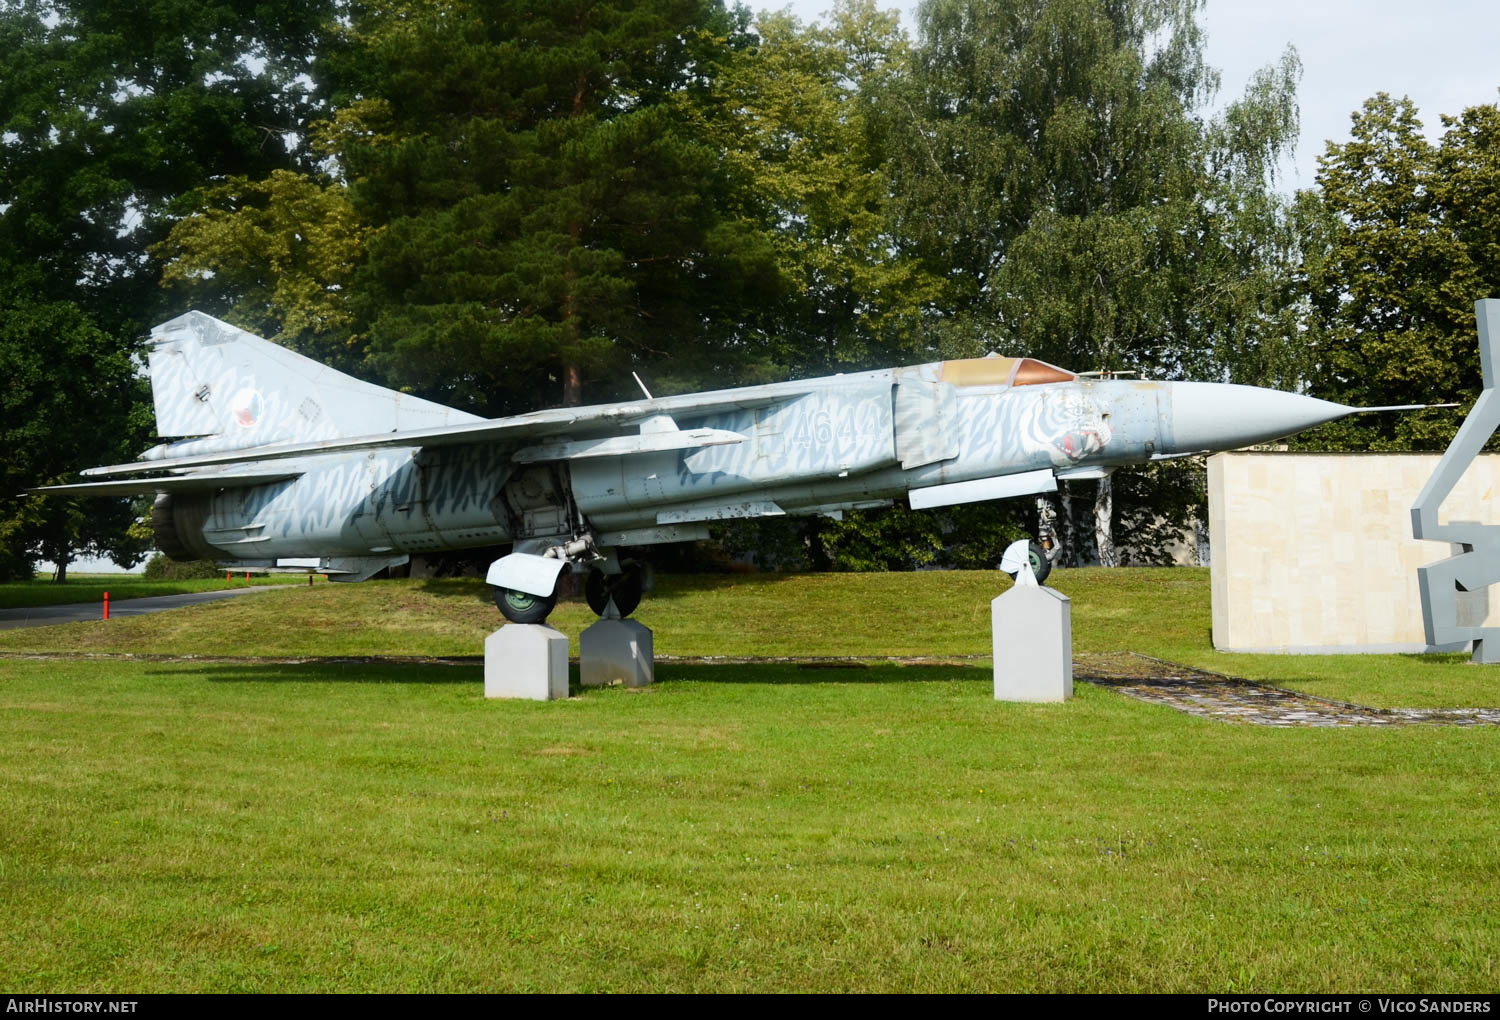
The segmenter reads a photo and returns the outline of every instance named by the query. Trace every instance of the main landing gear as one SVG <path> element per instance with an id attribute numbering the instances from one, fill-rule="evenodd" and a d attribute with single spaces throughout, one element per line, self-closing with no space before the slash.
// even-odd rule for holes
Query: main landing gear
<path id="1" fill-rule="evenodd" d="M 608 574 L 596 567 L 591 569 L 585 584 L 585 598 L 592 611 L 602 617 L 606 615 L 611 599 L 618 614 L 621 618 L 629 616 L 640 604 L 644 590 L 643 568 L 636 562 L 628 562 L 621 565 L 621 572 L 617 574 Z"/>

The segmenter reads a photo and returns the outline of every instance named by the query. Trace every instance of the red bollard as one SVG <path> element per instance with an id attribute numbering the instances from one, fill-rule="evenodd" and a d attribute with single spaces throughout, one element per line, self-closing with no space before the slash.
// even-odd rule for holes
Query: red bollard
<path id="1" fill-rule="evenodd" d="M 232 571 L 226 570 L 226 582 L 232 581 Z"/>
<path id="2" fill-rule="evenodd" d="M 310 573 L 308 576 L 308 585 L 309 587 L 313 586 L 313 577 Z"/>
<path id="3" fill-rule="evenodd" d="M 106 590 L 103 594 L 103 620 L 109 620 L 109 594 Z"/>
<path id="4" fill-rule="evenodd" d="M 244 574 L 244 578 L 247 582 L 250 578 L 250 576 L 247 570 Z"/>

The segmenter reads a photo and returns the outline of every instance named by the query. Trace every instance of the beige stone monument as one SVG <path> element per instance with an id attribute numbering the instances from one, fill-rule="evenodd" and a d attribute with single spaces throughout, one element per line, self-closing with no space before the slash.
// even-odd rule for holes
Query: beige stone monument
<path id="1" fill-rule="evenodd" d="M 1411 508 L 1440 460 L 1437 454 L 1331 454 L 1235 451 L 1208 460 L 1213 643 L 1219 650 L 1298 653 L 1414 652 L 1465 649 L 1466 643 L 1437 646 L 1426 641 L 1417 569 L 1458 551 L 1447 542 L 1418 541 L 1412 537 Z M 1473 462 L 1444 506 L 1443 520 L 1500 524 L 1500 455 L 1482 455 Z M 1461 622 L 1477 626 L 1494 617 L 1485 590 L 1457 593 Z"/>

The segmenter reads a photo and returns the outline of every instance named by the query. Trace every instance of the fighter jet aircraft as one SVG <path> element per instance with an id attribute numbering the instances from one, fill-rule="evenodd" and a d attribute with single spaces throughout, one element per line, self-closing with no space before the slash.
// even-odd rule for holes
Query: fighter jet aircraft
<path id="1" fill-rule="evenodd" d="M 139 462 L 85 470 L 90 482 L 31 490 L 89 495 L 157 494 L 151 516 L 159 549 L 174 559 L 207 559 L 232 567 L 277 568 L 316 557 L 316 570 L 338 580 L 361 581 L 416 554 L 511 543 L 513 552 L 493 562 L 487 576 L 500 611 L 512 622 L 541 622 L 553 608 L 562 571 L 587 570 L 586 595 L 593 610 L 628 615 L 641 601 L 640 548 L 707 537 L 709 523 L 728 519 L 827 514 L 906 501 L 918 509 L 1055 491 L 1059 479 L 1098 478 L 1117 467 L 1261 443 L 1357 412 L 1354 408 L 1295 394 L 1224 383 L 1128 381 L 1086 378 L 1034 359 L 991 356 L 686 395 L 548 410 L 489 420 L 355 379 L 202 313 L 188 312 L 154 329 L 149 360 L 158 435 L 170 441 L 146 451 Z"/>

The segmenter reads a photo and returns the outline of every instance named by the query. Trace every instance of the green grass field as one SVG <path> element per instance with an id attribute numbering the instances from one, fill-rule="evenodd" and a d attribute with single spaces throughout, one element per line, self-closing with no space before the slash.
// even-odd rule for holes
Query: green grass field
<path id="1" fill-rule="evenodd" d="M 614 688 L 546 704 L 485 701 L 477 665 L 27 658 L 23 651 L 239 656 L 470 654 L 499 620 L 476 583 L 419 581 L 278 591 L 155 616 L 0 634 L 0 735 L 0 986 L 14 991 L 305 990 L 1332 990 L 1493 991 L 1500 980 L 1500 732 L 1490 728 L 1274 729 L 1209 721 L 1084 685 L 1066 706 L 994 703 L 984 662 L 929 666 L 659 665 L 657 685 L 639 693 Z M 989 651 L 985 600 L 998 589 L 993 573 L 663 579 L 641 612 L 663 655 L 974 655 Z M 1449 657 L 1224 657 L 1209 647 L 1206 571 L 1064 572 L 1078 651 L 1128 649 L 1384 704 L 1495 704 L 1496 672 Z M 576 635 L 588 611 L 566 604 L 552 622 Z"/>
<path id="2" fill-rule="evenodd" d="M 303 577 L 283 575 L 252 575 L 247 581 L 242 572 L 229 579 L 149 580 L 139 575 L 121 574 L 93 574 L 73 575 L 62 585 L 44 579 L 22 582 L 0 583 L 0 609 L 38 606 L 101 602 L 104 592 L 109 592 L 112 601 L 261 585 L 277 585 L 306 581 Z M 322 584 L 321 575 L 314 580 Z"/>
<path id="3" fill-rule="evenodd" d="M 957 656 L 990 654 L 989 600 L 1010 582 L 994 572 L 922 572 L 901 574 L 703 575 L 660 577 L 637 615 L 655 631 L 656 652 L 666 656 Z M 429 580 L 295 587 L 193 609 L 140 617 L 0 632 L 0 651 L 121 653 L 243 657 L 352 656 L 459 656 L 480 654 L 483 638 L 502 622 L 481 580 Z M 1294 656 L 1220 654 L 1211 647 L 1207 569 L 1060 570 L 1050 582 L 1072 598 L 1074 649 L 1081 652 L 1126 650 L 1299 689 L 1322 696 L 1383 707 L 1468 707 L 1500 704 L 1500 667 L 1474 667 L 1464 655 Z M 549 622 L 574 637 L 594 619 L 581 600 L 564 601 Z"/>

